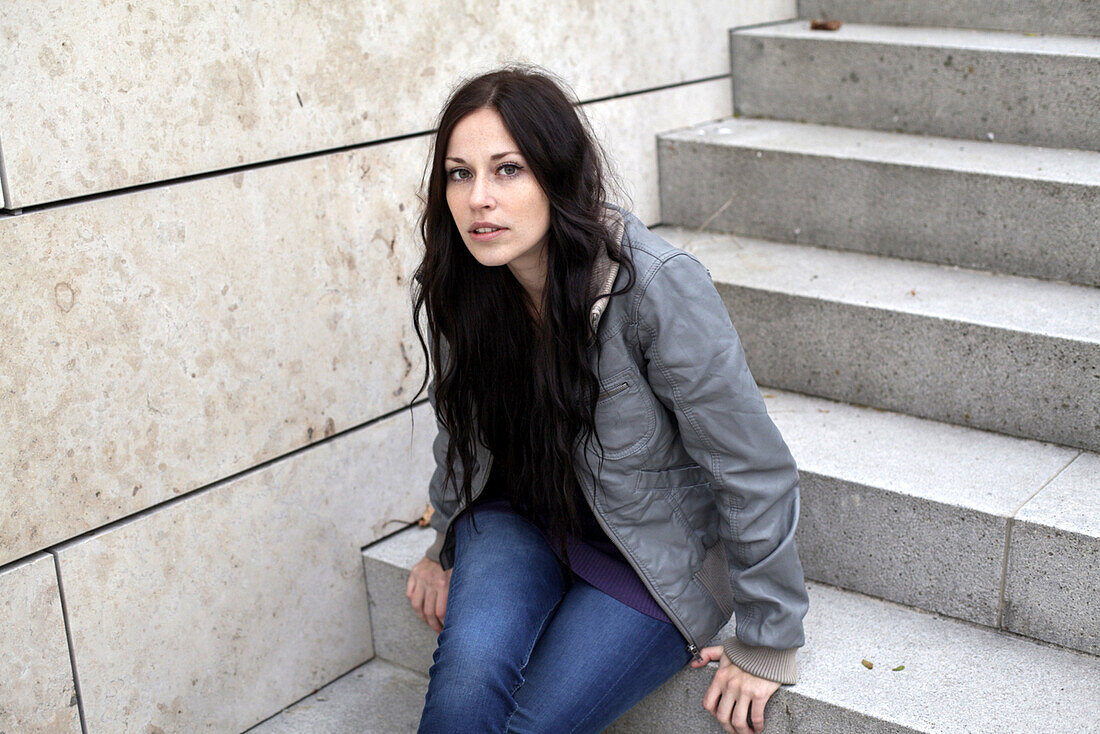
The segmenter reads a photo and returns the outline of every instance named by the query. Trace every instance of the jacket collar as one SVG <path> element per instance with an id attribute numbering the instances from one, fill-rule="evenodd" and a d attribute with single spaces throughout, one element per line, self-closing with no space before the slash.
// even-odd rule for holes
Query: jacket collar
<path id="1" fill-rule="evenodd" d="M 590 311 L 589 321 L 593 336 L 596 332 L 599 321 L 607 306 L 612 288 L 619 269 L 619 263 L 611 259 L 604 248 L 600 247 L 590 275 L 587 294 L 589 299 L 599 297 L 594 303 Z M 605 210 L 605 220 L 612 235 L 612 244 L 616 254 L 622 253 L 622 242 L 625 230 L 625 226 L 621 213 L 610 207 Z"/>

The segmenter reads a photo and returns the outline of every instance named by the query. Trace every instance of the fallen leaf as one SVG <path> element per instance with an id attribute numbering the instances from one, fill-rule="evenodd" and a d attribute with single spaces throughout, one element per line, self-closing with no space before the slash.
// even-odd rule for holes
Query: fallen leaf
<path id="1" fill-rule="evenodd" d="M 899 671 L 904 670 L 905 666 L 903 665 L 898 665 L 897 667 L 890 669 L 893 671 Z"/>
<path id="2" fill-rule="evenodd" d="M 862 659 L 862 663 L 866 668 L 871 669 L 873 668 L 873 663 L 868 660 L 864 659 Z"/>
<path id="3" fill-rule="evenodd" d="M 810 21 L 810 30 L 817 30 L 836 31 L 841 27 L 842 23 L 838 20 L 827 20 L 815 19 Z"/>

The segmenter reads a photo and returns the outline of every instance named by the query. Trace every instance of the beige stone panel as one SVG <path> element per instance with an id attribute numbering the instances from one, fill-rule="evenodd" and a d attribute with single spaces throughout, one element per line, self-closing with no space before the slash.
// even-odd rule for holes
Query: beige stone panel
<path id="1" fill-rule="evenodd" d="M 728 29 L 737 25 L 794 17 L 794 0 L 700 0 L 689 5 L 673 0 L 562 0 L 546 3 L 494 0 L 327 3 L 130 3 L 119 0 L 97 3 L 18 0 L 0 5 L 0 129 L 9 184 L 9 206 L 17 207 L 430 129 L 444 97 L 457 78 L 510 61 L 531 61 L 552 69 L 573 85 L 580 99 L 591 99 L 728 73 Z"/>
<path id="2" fill-rule="evenodd" d="M 360 547 L 403 526 L 386 520 L 414 520 L 423 510 L 431 467 L 424 463 L 435 431 L 429 408 L 421 405 L 412 431 L 409 410 L 304 450 L 218 486 L 192 494 L 85 539 L 75 540 L 58 551 L 88 731 L 230 732 L 244 730 L 373 656 Z"/>
<path id="3" fill-rule="evenodd" d="M 80 732 L 80 722 L 53 558 L 46 554 L 38 554 L 26 561 L 0 571 L 0 732 L 41 732 L 45 733 Z"/>
<path id="4" fill-rule="evenodd" d="M 662 132 L 732 115 L 731 85 L 728 79 L 719 79 L 587 104 L 583 108 L 608 155 L 622 190 L 633 202 L 632 210 L 647 226 L 660 223 L 660 211 L 656 135 Z"/>
<path id="5" fill-rule="evenodd" d="M 0 447 L 0 564 L 243 470 L 407 404 L 421 379 L 422 353 L 412 328 L 408 281 L 421 252 L 414 239 L 418 187 L 426 153 L 425 137 L 89 201 L 0 220 L 0 424 L 9 428 Z"/>

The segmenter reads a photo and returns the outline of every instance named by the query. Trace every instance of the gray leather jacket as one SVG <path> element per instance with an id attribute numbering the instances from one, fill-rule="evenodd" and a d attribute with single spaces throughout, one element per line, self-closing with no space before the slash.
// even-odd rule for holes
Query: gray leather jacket
<path id="1" fill-rule="evenodd" d="M 800 509 L 798 475 L 794 459 L 767 412 L 763 398 L 747 366 L 741 343 L 707 269 L 696 258 L 652 233 L 631 213 L 608 208 L 620 245 L 636 267 L 636 283 L 628 293 L 600 299 L 590 313 L 599 353 L 598 372 L 602 386 L 594 419 L 606 452 L 598 480 L 589 468 L 598 469 L 594 440 L 587 463 L 578 447 L 577 468 L 582 488 L 596 518 L 686 640 L 689 651 L 695 656 L 736 613 L 736 635 L 722 641 L 730 660 L 751 674 L 782 683 L 796 683 L 795 649 L 804 644 L 803 620 L 809 603 L 794 536 Z M 443 487 L 443 464 L 449 437 L 441 425 L 433 446 L 437 467 L 428 487 L 437 539 L 426 555 L 448 569 L 453 565 L 453 534 L 447 535 L 452 521 L 463 507 L 453 486 Z M 616 283 L 619 265 L 603 254 L 593 271 L 590 294 L 605 294 L 625 284 L 625 275 Z M 483 489 L 492 457 L 486 447 L 478 446 L 471 484 L 475 497 Z M 593 369 L 597 367 L 595 346 L 590 349 Z"/>

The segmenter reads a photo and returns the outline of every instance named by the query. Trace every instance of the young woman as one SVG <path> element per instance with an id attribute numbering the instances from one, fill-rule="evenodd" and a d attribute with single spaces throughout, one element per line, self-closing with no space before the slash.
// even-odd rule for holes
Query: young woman
<path id="1" fill-rule="evenodd" d="M 794 682 L 808 601 L 794 537 L 799 511 L 798 476 L 793 458 L 768 415 L 731 321 L 704 265 L 656 236 L 628 211 L 607 205 L 605 169 L 597 146 L 569 96 L 547 74 L 524 68 L 507 68 L 468 81 L 453 93 L 440 116 L 420 226 L 426 252 L 413 283 L 414 325 L 434 374 L 427 391 L 437 419 L 436 468 L 429 487 L 436 541 L 409 576 L 406 593 L 417 614 L 439 633 L 420 732 L 598 732 L 686 665 L 720 662 L 701 704 L 730 732 L 763 731 L 764 704 L 781 684 Z M 705 646 L 736 611 L 736 633 L 714 646 Z M 427 318 L 427 344 L 418 319 L 423 309 Z"/>

